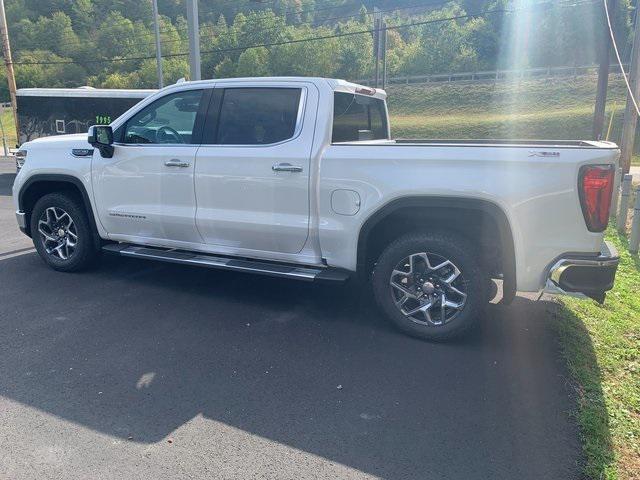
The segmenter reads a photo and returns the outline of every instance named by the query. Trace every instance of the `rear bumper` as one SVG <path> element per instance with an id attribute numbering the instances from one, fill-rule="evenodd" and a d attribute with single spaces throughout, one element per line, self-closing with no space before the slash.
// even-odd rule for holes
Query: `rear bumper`
<path id="1" fill-rule="evenodd" d="M 605 298 L 606 292 L 613 288 L 616 273 L 619 262 L 619 256 L 617 250 L 607 242 L 603 242 L 600 254 L 590 255 L 584 255 L 568 254 L 559 259 L 551 266 L 548 278 L 546 290 L 555 293 L 563 293 L 583 295 L 602 303 Z"/>

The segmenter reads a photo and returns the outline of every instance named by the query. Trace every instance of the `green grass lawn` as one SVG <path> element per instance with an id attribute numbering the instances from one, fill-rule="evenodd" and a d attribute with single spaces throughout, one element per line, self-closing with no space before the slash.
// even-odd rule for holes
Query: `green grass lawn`
<path id="1" fill-rule="evenodd" d="M 595 100 L 596 76 L 583 76 L 515 82 L 456 84 L 392 85 L 388 89 L 392 132 L 393 136 L 409 138 L 508 138 L 541 139 L 591 139 L 593 108 Z M 608 93 L 607 114 L 607 128 L 611 114 L 615 111 L 610 140 L 619 142 L 626 92 L 623 80 L 619 77 L 612 77 Z"/>
<path id="2" fill-rule="evenodd" d="M 8 148 L 13 148 L 17 142 L 16 138 L 15 123 L 14 123 L 12 110 L 10 109 L 4 109 L 0 115 L 0 120 L 5 136 Z"/>
<path id="3" fill-rule="evenodd" d="M 617 247 L 621 255 L 621 262 L 617 275 L 615 288 L 608 295 L 605 305 L 601 306 L 592 301 L 563 298 L 552 322 L 559 335 L 562 351 L 574 380 L 578 403 L 577 421 L 581 428 L 584 448 L 587 460 L 586 472 L 590 479 L 640 479 L 640 258 L 629 254 L 627 240 L 610 229 L 607 236 Z"/>

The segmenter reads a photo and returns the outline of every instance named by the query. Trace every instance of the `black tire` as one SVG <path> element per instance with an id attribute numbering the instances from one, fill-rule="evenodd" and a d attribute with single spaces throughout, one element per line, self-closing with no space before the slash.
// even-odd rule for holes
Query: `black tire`
<path id="1" fill-rule="evenodd" d="M 404 235 L 387 246 L 378 259 L 372 277 L 374 295 L 379 306 L 394 325 L 406 334 L 426 340 L 439 341 L 448 340 L 462 335 L 475 325 L 487 302 L 486 281 L 487 276 L 482 271 L 472 244 L 463 237 L 451 232 L 418 232 Z M 424 319 L 425 324 L 418 323 L 420 314 L 409 317 L 403 313 L 397 305 L 394 296 L 405 294 L 391 287 L 392 274 L 400 262 L 418 253 L 425 253 L 438 259 L 449 260 L 461 273 L 452 285 L 458 290 L 466 293 L 466 297 L 459 296 L 457 303 L 463 306 L 456 309 L 450 309 L 444 316 L 444 322 L 434 326 Z M 434 280 L 438 286 L 434 298 L 439 298 L 437 291 L 448 291 L 448 283 Z M 418 288 L 418 282 L 408 284 L 412 290 Z M 405 278 L 404 274 L 394 277 L 396 284 L 398 278 Z M 420 306 L 419 300 L 408 299 L 412 302 Z M 433 283 L 429 283 L 425 288 L 431 289 Z M 439 309 L 435 314 L 442 317 Z M 427 303 L 425 296 L 420 300 Z M 425 293 L 420 289 L 420 295 Z M 416 274 L 410 273 L 411 278 Z M 442 270 L 447 273 L 446 267 Z M 410 307 L 405 310 L 414 310 Z M 449 314 L 451 319 L 446 319 Z"/>
<path id="2" fill-rule="evenodd" d="M 96 246 L 95 237 L 83 205 L 73 194 L 61 192 L 46 194 L 37 201 L 31 213 L 30 226 L 32 239 L 37 252 L 47 265 L 56 270 L 66 272 L 73 272 L 85 269 L 92 265 L 98 256 L 99 251 Z M 46 244 L 50 247 L 56 244 L 50 241 L 47 242 L 39 230 L 39 223 L 46 211 L 54 207 L 58 213 L 61 211 L 66 212 L 73 222 L 73 232 L 77 238 L 72 252 L 68 254 L 66 259 L 61 258 L 55 253 L 48 253 Z M 63 224 L 69 222 L 65 216 Z M 67 236 L 71 235 L 67 231 Z"/>

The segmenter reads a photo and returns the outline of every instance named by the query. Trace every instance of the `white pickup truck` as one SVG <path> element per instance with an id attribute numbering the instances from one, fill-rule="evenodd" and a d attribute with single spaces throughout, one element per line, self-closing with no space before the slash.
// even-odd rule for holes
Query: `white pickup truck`
<path id="1" fill-rule="evenodd" d="M 18 223 L 49 267 L 72 272 L 89 266 L 101 251 L 132 257 L 314 281 L 341 282 L 353 277 L 370 281 L 381 310 L 404 332 L 426 339 L 447 339 L 474 325 L 488 299 L 491 279 L 503 280 L 503 302 L 509 302 L 517 291 L 583 294 L 602 302 L 613 284 L 618 262 L 617 253 L 602 241 L 608 220 L 618 148 L 613 143 L 578 141 L 442 141 L 392 140 L 384 92 L 339 80 L 316 78 L 247 78 L 179 83 L 161 90 L 137 104 L 109 126 L 93 126 L 87 134 L 43 138 L 23 144 L 17 158 L 21 167 L 13 188 Z"/>

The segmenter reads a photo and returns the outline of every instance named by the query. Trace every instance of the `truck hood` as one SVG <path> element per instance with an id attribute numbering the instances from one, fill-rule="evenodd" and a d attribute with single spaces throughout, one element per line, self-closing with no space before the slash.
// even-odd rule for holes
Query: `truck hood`
<path id="1" fill-rule="evenodd" d="M 27 150 L 35 149 L 58 148 L 66 147 L 73 148 L 92 148 L 88 142 L 88 137 L 87 133 L 59 135 L 46 137 L 42 137 L 23 143 L 19 148 Z"/>

